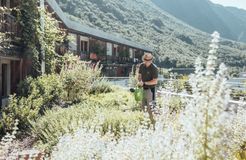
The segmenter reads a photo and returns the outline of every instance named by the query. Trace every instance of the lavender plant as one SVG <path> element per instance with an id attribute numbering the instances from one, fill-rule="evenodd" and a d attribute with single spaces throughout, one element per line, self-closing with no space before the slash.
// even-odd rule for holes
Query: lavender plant
<path id="1" fill-rule="evenodd" d="M 138 78 L 139 66 L 136 66 L 136 68 L 134 71 L 134 66 L 133 66 L 131 71 L 129 75 L 129 80 L 128 84 L 129 82 L 128 86 L 131 88 L 135 88 L 137 86 Z"/>
<path id="2" fill-rule="evenodd" d="M 219 39 L 219 33 L 215 31 L 212 35 L 213 39 L 209 53 L 206 69 L 203 69 L 200 59 L 196 60 L 196 74 L 191 76 L 190 81 L 191 86 L 192 84 L 193 93 L 195 98 L 187 105 L 185 110 L 180 116 L 179 120 L 182 127 L 182 132 L 184 136 L 188 141 L 187 148 L 190 148 L 189 154 L 192 153 L 194 159 L 210 160 L 211 159 L 231 159 L 235 158 L 235 153 L 239 148 L 242 142 L 246 141 L 245 136 L 241 135 L 241 137 L 236 136 L 235 131 L 233 127 L 240 125 L 246 126 L 242 122 L 246 120 L 242 118 L 236 122 L 235 119 L 239 118 L 237 114 L 232 111 L 228 110 L 230 95 L 230 91 L 226 85 L 226 80 L 227 70 L 224 64 L 219 65 L 219 71 L 215 75 L 216 60 L 215 53 L 217 52 Z M 244 134 L 244 130 L 240 130 L 237 134 Z"/>
<path id="3" fill-rule="evenodd" d="M 0 144 L 0 159 L 3 160 L 1 159 L 6 159 L 10 160 L 12 159 L 16 159 L 17 149 L 13 144 L 14 139 L 15 140 L 18 128 L 17 126 L 18 126 L 19 121 L 17 120 L 15 120 L 15 122 L 12 133 L 8 133 L 1 139 Z"/>

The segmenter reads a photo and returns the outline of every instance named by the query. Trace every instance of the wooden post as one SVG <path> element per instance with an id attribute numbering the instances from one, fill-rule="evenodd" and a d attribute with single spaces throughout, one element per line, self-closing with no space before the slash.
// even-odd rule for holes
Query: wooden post
<path id="1" fill-rule="evenodd" d="M 77 36 L 77 55 L 80 56 L 81 46 L 80 35 L 77 34 L 76 38 Z"/>
<path id="2" fill-rule="evenodd" d="M 2 59 L 0 56 L 0 108 L 2 105 Z"/>
<path id="3" fill-rule="evenodd" d="M 21 58 L 19 65 L 20 70 L 19 68 L 20 75 L 19 73 L 20 78 L 19 76 L 21 82 L 22 79 L 23 81 L 23 59 Z"/>

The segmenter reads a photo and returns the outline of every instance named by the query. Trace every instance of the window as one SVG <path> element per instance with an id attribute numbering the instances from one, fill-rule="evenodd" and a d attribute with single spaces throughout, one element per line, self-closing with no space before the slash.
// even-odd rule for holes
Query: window
<path id="1" fill-rule="evenodd" d="M 86 40 L 84 43 L 84 51 L 88 51 L 88 42 Z"/>
<path id="2" fill-rule="evenodd" d="M 83 52 L 87 52 L 88 50 L 88 41 L 81 41 L 81 51 Z"/>

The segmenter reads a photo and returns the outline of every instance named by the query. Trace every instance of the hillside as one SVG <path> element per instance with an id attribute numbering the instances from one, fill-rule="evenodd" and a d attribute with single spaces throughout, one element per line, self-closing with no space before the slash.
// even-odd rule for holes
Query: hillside
<path id="1" fill-rule="evenodd" d="M 157 61 L 164 67 L 185 67 L 192 66 L 196 57 L 199 56 L 206 57 L 208 53 L 208 46 L 211 40 L 210 35 L 193 28 L 187 25 L 160 9 L 149 0 L 88 0 L 84 1 L 76 0 L 57 0 L 62 9 L 70 15 L 71 19 L 78 20 L 83 24 L 99 29 L 112 34 L 118 35 L 133 41 L 141 43 L 153 48 L 158 56 Z M 221 43 L 221 48 L 218 54 L 219 59 L 223 61 L 228 65 L 233 66 L 238 66 L 243 67 L 246 63 L 246 45 L 227 40 L 223 40 Z"/>
<path id="2" fill-rule="evenodd" d="M 186 1 L 178 0 L 171 0 L 173 1 L 165 0 L 153 0 L 153 2 L 161 8 L 179 19 L 192 26 L 208 33 L 210 33 L 215 30 L 221 33 L 221 36 L 232 40 L 246 42 L 246 20 L 245 16 L 246 14 L 246 10 L 244 10 L 232 7 L 226 7 L 213 3 L 208 0 L 184 0 Z"/>

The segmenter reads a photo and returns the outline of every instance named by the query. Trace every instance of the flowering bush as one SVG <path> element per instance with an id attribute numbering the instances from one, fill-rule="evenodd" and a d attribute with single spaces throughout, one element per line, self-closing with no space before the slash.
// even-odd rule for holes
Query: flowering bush
<path id="1" fill-rule="evenodd" d="M 73 56 L 67 56 L 68 58 L 61 71 L 60 75 L 60 79 L 62 82 L 63 87 L 66 93 L 66 95 L 64 98 L 65 101 L 78 102 L 80 102 L 84 95 L 88 94 L 91 90 L 91 89 L 96 82 L 96 80 L 99 80 L 100 78 L 101 69 L 98 65 L 94 68 L 92 68 Z"/>

